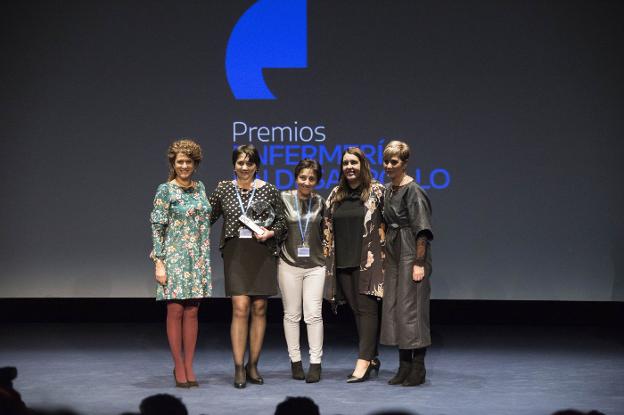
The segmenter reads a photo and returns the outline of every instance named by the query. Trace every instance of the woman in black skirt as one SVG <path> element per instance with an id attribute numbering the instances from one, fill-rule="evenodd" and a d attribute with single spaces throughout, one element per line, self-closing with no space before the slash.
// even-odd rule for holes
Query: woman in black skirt
<path id="1" fill-rule="evenodd" d="M 242 145 L 233 151 L 232 158 L 236 179 L 221 181 L 209 199 L 212 209 L 211 224 L 223 215 L 223 227 L 221 235 L 220 246 L 224 263 L 225 294 L 232 299 L 231 341 L 235 368 L 234 387 L 239 388 L 245 387 L 247 381 L 256 384 L 263 384 L 264 380 L 258 372 L 257 366 L 262 346 L 266 325 L 267 296 L 277 295 L 277 261 L 280 241 L 284 239 L 287 231 L 280 194 L 275 186 L 255 178 L 260 162 L 259 153 L 253 145 Z M 255 232 L 239 219 L 244 215 L 263 225 L 260 232 Z M 248 363 L 243 366 L 248 337 L 249 335 L 249 354 Z M 248 323 L 251 312 L 251 324 Z"/>

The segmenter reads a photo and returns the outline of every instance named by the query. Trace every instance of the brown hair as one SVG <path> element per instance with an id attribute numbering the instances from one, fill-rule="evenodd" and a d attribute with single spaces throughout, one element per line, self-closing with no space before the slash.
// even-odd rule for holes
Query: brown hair
<path id="1" fill-rule="evenodd" d="M 175 179 L 176 175 L 174 167 L 176 158 L 178 154 L 184 154 L 193 160 L 196 168 L 202 160 L 202 151 L 200 146 L 196 142 L 191 139 L 182 139 L 173 142 L 168 148 L 167 155 L 169 162 L 169 172 L 168 181 Z"/>
<path id="2" fill-rule="evenodd" d="M 346 154 L 356 155 L 360 162 L 360 175 L 362 191 L 360 199 L 364 202 L 368 200 L 371 190 L 372 176 L 368 159 L 359 147 L 348 147 L 343 153 L 341 157 L 341 164 L 338 189 L 335 198 L 335 203 L 339 204 L 347 195 L 350 190 L 350 188 L 343 171 L 342 166 L 342 162 Z"/>
<path id="3" fill-rule="evenodd" d="M 401 161 L 406 162 L 409 160 L 410 154 L 410 149 L 407 143 L 397 140 L 393 140 L 388 143 L 384 149 L 383 154 L 383 159 L 386 160 L 394 156 L 398 156 Z"/>
<path id="4" fill-rule="evenodd" d="M 320 181 L 322 177 L 322 167 L 320 163 L 315 160 L 311 159 L 302 159 L 296 166 L 294 170 L 295 180 L 303 169 L 312 169 L 316 175 L 317 181 Z"/>

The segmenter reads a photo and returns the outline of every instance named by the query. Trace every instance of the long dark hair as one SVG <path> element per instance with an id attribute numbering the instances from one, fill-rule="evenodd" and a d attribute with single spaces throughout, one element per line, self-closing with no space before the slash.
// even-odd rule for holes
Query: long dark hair
<path id="1" fill-rule="evenodd" d="M 343 153 L 341 157 L 341 164 L 338 189 L 335 198 L 335 203 L 341 203 L 345 198 L 351 189 L 343 172 L 342 163 L 345 155 L 348 154 L 354 155 L 359 159 L 360 165 L 360 176 L 362 191 L 360 199 L 364 202 L 366 202 L 370 196 L 372 180 L 372 176 L 369 162 L 367 158 L 360 148 L 356 147 L 348 147 Z"/>

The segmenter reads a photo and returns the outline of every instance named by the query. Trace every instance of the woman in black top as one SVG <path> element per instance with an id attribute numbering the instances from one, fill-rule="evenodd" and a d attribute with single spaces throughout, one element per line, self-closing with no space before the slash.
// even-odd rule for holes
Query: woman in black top
<path id="1" fill-rule="evenodd" d="M 385 186 L 384 211 L 384 218 L 387 225 L 385 271 L 385 289 L 382 315 L 381 344 L 399 346 L 399 368 L 397 374 L 387 382 L 393 385 L 414 386 L 424 383 L 426 373 L 424 363 L 426 349 L 431 343 L 429 319 L 429 311 L 431 263 L 430 242 L 433 238 L 431 227 L 431 206 L 427 195 L 406 172 L 409 150 L 408 144 L 398 141 L 390 141 L 383 152 L 385 173 L 392 181 Z"/>
<path id="2" fill-rule="evenodd" d="M 325 219 L 325 252 L 327 259 L 326 297 L 334 306 L 346 300 L 354 313 L 359 339 L 359 353 L 355 368 L 347 382 L 352 383 L 366 381 L 373 370 L 378 374 L 380 363 L 377 358 L 378 328 L 378 302 L 383 295 L 382 248 L 384 237 L 381 209 L 383 205 L 383 186 L 372 179 L 368 161 L 360 148 L 352 147 L 343 152 L 339 185 L 332 190 L 326 202 Z"/>
<path id="3" fill-rule="evenodd" d="M 225 294 L 232 297 L 232 309 L 231 338 L 235 370 L 234 387 L 245 388 L 247 380 L 256 384 L 263 384 L 263 379 L 258 372 L 257 367 L 266 327 L 266 317 L 267 297 L 277 293 L 277 259 L 279 252 L 278 246 L 287 231 L 280 194 L 275 186 L 255 178 L 260 162 L 258 151 L 251 145 L 241 145 L 233 152 L 232 157 L 236 179 L 221 181 L 209 199 L 212 208 L 211 223 L 215 222 L 222 215 L 224 219 L 220 245 L 224 262 Z M 242 214 L 265 226 L 261 226 L 262 231 L 257 234 L 239 220 Z M 249 359 L 247 365 L 243 366 L 249 333 Z M 251 325 L 248 324 L 251 310 Z"/>

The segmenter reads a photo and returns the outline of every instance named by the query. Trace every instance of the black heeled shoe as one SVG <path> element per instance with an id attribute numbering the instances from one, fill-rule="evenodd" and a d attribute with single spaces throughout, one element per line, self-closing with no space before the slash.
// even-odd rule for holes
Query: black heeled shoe
<path id="1" fill-rule="evenodd" d="M 374 366 L 373 367 L 372 371 L 376 372 L 375 373 L 375 376 L 378 377 L 381 365 L 381 363 L 379 359 L 375 357 L 370 361 L 370 365 Z"/>
<path id="2" fill-rule="evenodd" d="M 253 365 L 256 369 L 256 373 L 258 374 L 258 377 L 255 377 L 251 376 L 249 368 L 251 366 L 248 362 L 245 366 L 245 368 L 246 376 L 250 383 L 260 385 L 264 384 L 264 380 L 260 374 L 258 373 L 256 365 Z"/>
<path id="3" fill-rule="evenodd" d="M 173 375 L 175 383 L 175 387 L 180 388 L 190 388 L 189 383 L 190 382 L 178 382 L 178 381 L 175 375 L 175 368 L 173 371 Z"/>
<path id="4" fill-rule="evenodd" d="M 243 365 L 235 365 L 235 369 L 234 380 L 233 384 L 235 388 L 240 389 L 245 388 L 246 386 L 246 371 Z"/>
<path id="5" fill-rule="evenodd" d="M 291 362 L 291 368 L 292 378 L 296 380 L 302 380 L 306 379 L 306 378 L 301 361 L 295 362 Z"/>
<path id="6" fill-rule="evenodd" d="M 376 357 L 370 361 L 370 365 L 375 366 L 371 369 L 374 371 L 375 371 L 375 375 L 378 376 L 381 364 L 380 360 Z M 353 377 L 353 371 L 352 373 L 347 375 L 346 378 L 348 379 L 352 377 Z"/>
<path id="7" fill-rule="evenodd" d="M 371 372 L 376 370 L 378 374 L 379 369 L 371 362 L 369 362 L 369 364 L 363 376 L 361 377 L 356 377 L 355 375 L 351 375 L 347 380 L 347 383 L 360 383 L 365 381 L 369 379 L 370 377 Z"/>

